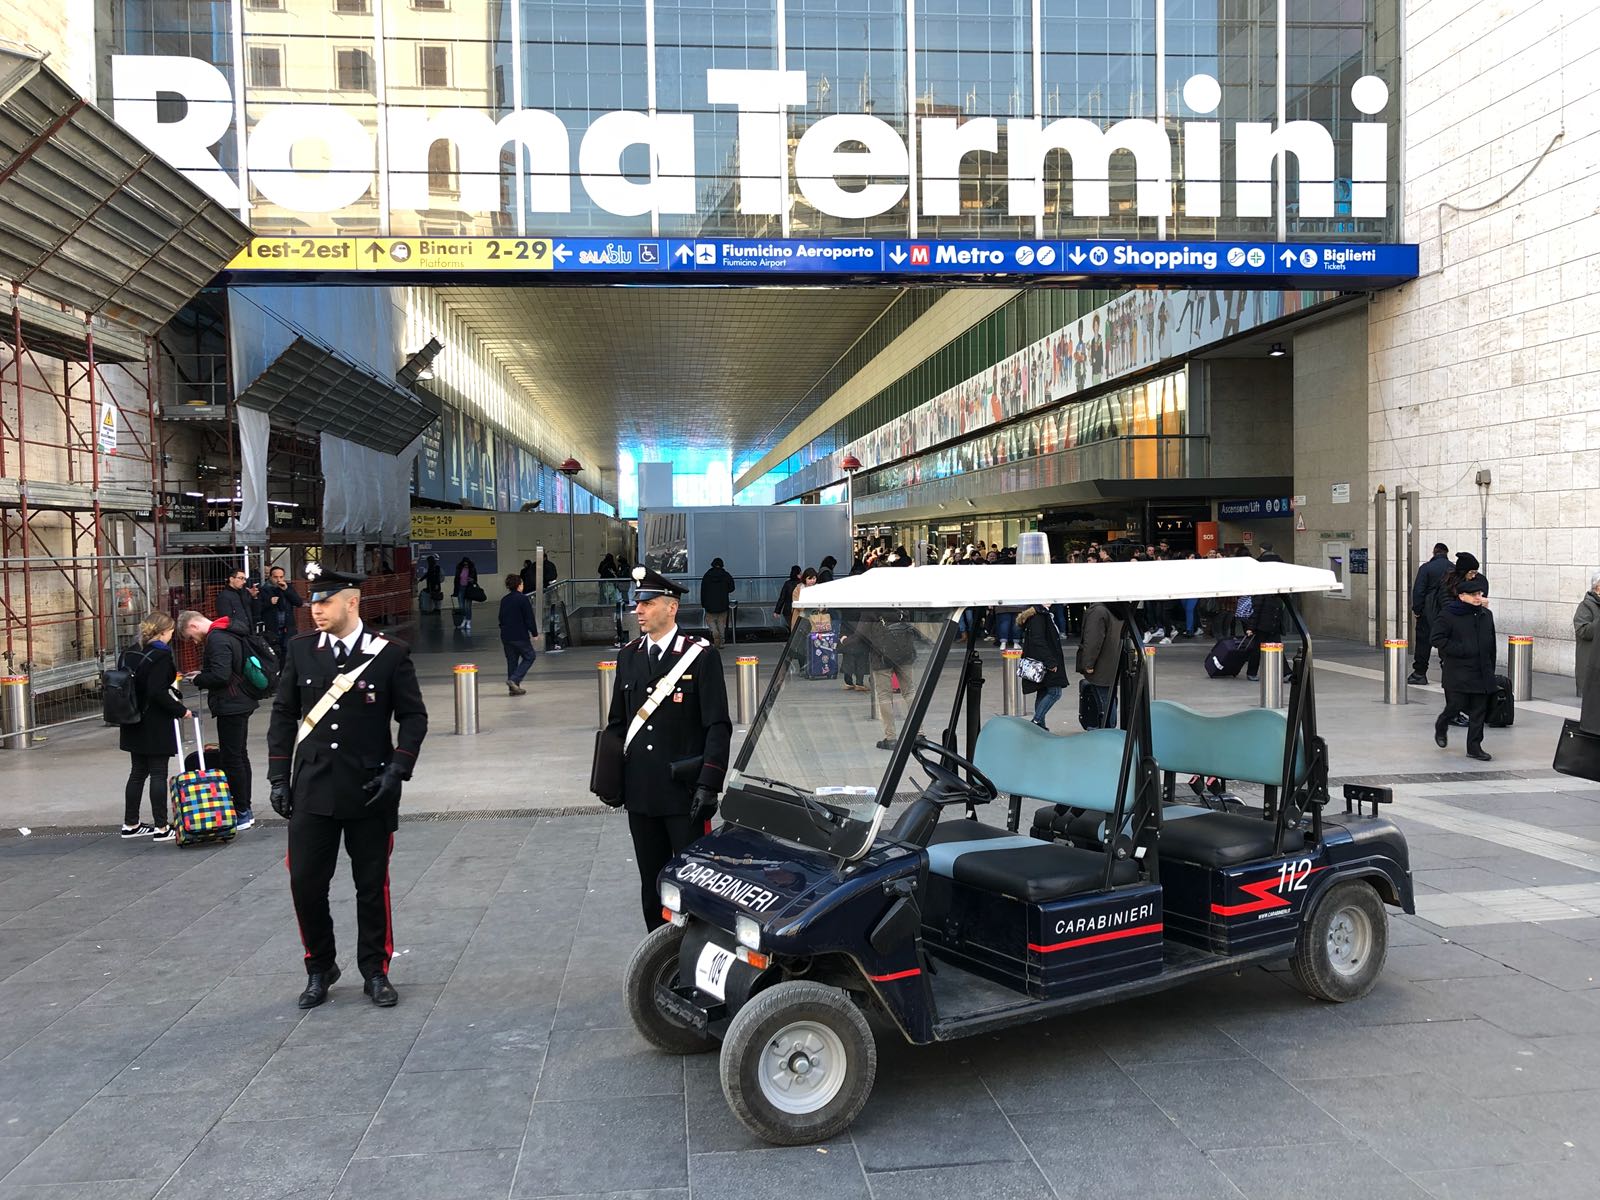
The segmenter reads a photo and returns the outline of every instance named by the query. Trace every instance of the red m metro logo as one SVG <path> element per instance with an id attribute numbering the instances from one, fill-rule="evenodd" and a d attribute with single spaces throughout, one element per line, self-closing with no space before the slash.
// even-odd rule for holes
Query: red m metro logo
<path id="1" fill-rule="evenodd" d="M 930 265 L 930 247 L 925 244 L 913 244 L 910 249 L 910 264 L 915 265 Z"/>

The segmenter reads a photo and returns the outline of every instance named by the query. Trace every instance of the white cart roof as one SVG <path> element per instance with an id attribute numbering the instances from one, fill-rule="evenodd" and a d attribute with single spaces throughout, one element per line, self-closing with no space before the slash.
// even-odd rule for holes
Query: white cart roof
<path id="1" fill-rule="evenodd" d="M 1041 603 L 1087 604 L 1096 602 L 1226 597 L 1250 594 L 1289 594 L 1338 590 L 1340 585 L 1331 571 L 1280 562 L 1262 562 L 1247 558 L 1089 564 L 1003 565 L 952 565 L 899 568 L 878 567 L 864 573 L 801 589 L 794 602 L 797 608 L 955 608 L 971 606 L 1014 606 Z"/>

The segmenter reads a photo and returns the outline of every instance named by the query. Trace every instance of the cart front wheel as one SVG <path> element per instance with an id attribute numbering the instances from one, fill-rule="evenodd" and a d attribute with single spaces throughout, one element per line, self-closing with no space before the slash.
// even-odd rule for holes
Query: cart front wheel
<path id="1" fill-rule="evenodd" d="M 635 951 L 625 971 L 624 988 L 629 1014 L 636 1029 L 652 1045 L 668 1053 L 681 1054 L 703 1053 L 717 1047 L 715 1039 L 685 1024 L 661 1010 L 656 1000 L 656 987 L 661 984 L 670 985 L 676 981 L 679 967 L 679 954 L 684 935 L 683 927 L 663 925 L 650 933 Z"/>
<path id="2" fill-rule="evenodd" d="M 876 1075 L 876 1045 L 864 1014 L 844 990 L 808 981 L 787 981 L 756 994 L 737 1014 L 724 1039 L 720 1061 L 721 1084 L 733 1114 L 755 1135 L 773 1144 L 796 1145 L 825 1140 L 847 1128 L 865 1105 Z"/>
<path id="3" fill-rule="evenodd" d="M 1319 901 L 1302 928 L 1291 966 L 1296 981 L 1312 997 L 1332 1002 L 1346 1002 L 1365 996 L 1375 984 L 1386 960 L 1388 937 L 1388 916 L 1381 899 L 1371 884 L 1357 879 L 1334 885 Z"/>

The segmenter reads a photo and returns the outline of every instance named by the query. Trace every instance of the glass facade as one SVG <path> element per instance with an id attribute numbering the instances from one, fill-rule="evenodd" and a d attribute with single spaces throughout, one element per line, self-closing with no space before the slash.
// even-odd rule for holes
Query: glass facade
<path id="1" fill-rule="evenodd" d="M 1276 236 L 1279 215 L 1240 215 L 1243 176 L 1271 170 L 1276 149 L 1241 155 L 1239 122 L 1314 122 L 1313 154 L 1286 154 L 1285 235 L 1381 239 L 1392 232 L 1388 217 L 1351 216 L 1354 123 L 1394 119 L 1395 103 L 1370 116 L 1352 108 L 1351 85 L 1364 74 L 1395 81 L 1396 63 L 1377 60 L 1375 29 L 1393 25 L 1392 0 L 1006 0 L 112 0 L 101 5 L 102 103 L 123 118 L 156 112 L 167 158 L 199 174 L 260 232 L 418 235 L 589 234 L 606 235 L 1148 237 Z M 1302 191 L 1311 183 L 1334 189 L 1332 216 L 1302 216 Z M 1195 181 L 1219 184 L 1215 212 L 1195 194 Z M 1210 167 L 1203 152 L 1214 132 L 1219 148 Z M 1393 166 L 1382 183 L 1394 209 Z M 1218 86 L 1185 90 L 1200 75 Z"/>

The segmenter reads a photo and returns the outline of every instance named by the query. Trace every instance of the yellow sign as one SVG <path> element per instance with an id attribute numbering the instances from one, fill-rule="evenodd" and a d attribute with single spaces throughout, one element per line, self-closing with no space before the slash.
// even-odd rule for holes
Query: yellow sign
<path id="1" fill-rule="evenodd" d="M 552 266 L 552 244 L 549 238 L 411 237 L 404 238 L 278 237 L 254 239 L 229 263 L 229 271 L 512 271 L 549 270 Z"/>
<path id="2" fill-rule="evenodd" d="M 492 514 L 418 510 L 412 512 L 412 540 L 418 542 L 448 540 L 496 540 L 496 516 Z"/>

